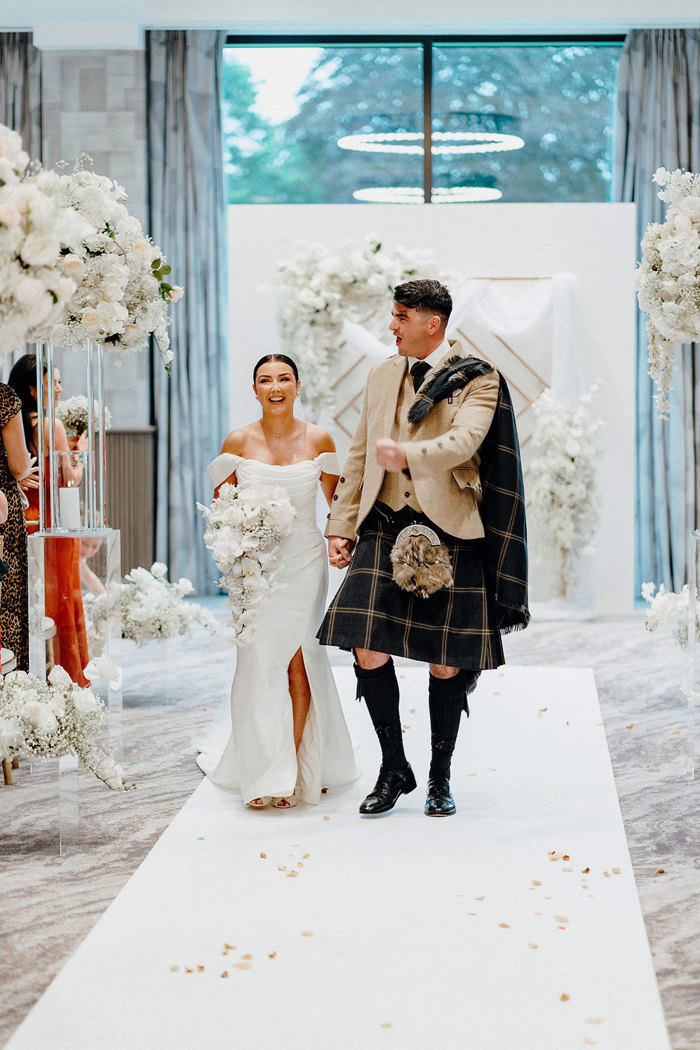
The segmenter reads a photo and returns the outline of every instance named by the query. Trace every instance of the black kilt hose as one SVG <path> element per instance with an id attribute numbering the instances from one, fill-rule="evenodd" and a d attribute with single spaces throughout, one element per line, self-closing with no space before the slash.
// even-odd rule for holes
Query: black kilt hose
<path id="1" fill-rule="evenodd" d="M 444 533 L 424 515 L 404 508 L 389 519 L 375 508 L 361 525 L 356 546 L 343 583 L 328 609 L 317 636 L 322 644 L 349 650 L 361 648 L 434 664 L 469 669 L 492 669 L 504 663 L 502 644 L 485 581 L 482 540 L 463 540 Z M 399 531 L 412 522 L 427 524 L 436 531 L 449 550 L 455 584 L 424 598 L 400 588 L 393 580 L 390 553 Z"/>

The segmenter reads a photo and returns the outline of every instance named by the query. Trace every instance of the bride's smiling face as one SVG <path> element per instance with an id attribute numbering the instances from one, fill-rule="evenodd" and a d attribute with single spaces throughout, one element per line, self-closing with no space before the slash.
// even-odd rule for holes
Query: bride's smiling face
<path id="1" fill-rule="evenodd" d="M 290 411 L 299 392 L 300 384 L 297 380 L 292 369 L 285 362 L 271 361 L 261 365 L 256 374 L 253 390 L 262 407 L 264 412 L 284 413 Z"/>

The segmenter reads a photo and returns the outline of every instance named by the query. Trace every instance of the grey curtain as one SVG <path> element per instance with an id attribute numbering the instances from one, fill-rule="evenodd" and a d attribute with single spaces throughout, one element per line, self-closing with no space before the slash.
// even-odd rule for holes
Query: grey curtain
<path id="1" fill-rule="evenodd" d="M 225 33 L 214 31 L 154 31 L 147 33 L 148 147 L 150 232 L 172 267 L 171 283 L 185 285 L 185 298 L 173 307 L 174 322 L 170 330 L 174 358 L 171 378 L 166 377 L 157 353 L 153 355 L 153 408 L 157 428 L 156 521 L 156 558 L 169 564 L 172 578 L 188 576 L 199 593 L 214 593 L 217 573 L 202 540 L 203 522 L 195 501 L 209 503 L 212 494 L 205 467 L 218 452 L 227 430 L 228 374 L 226 260 L 227 231 L 224 186 L 220 85 Z"/>
<path id="2" fill-rule="evenodd" d="M 637 203 L 637 239 L 640 243 L 648 222 L 663 221 L 666 206 L 657 198 L 658 187 L 650 180 L 659 166 L 700 172 L 700 29 L 679 30 L 634 30 L 628 35 L 621 58 L 618 77 L 618 96 L 615 135 L 615 199 Z M 637 354 L 637 465 L 636 576 L 637 595 L 642 582 L 650 579 L 677 591 L 687 580 L 687 532 L 698 526 L 700 505 L 700 347 L 696 344 L 682 347 L 670 397 L 672 407 L 669 421 L 658 420 L 653 400 L 654 388 L 648 376 L 645 322 L 640 314 Z"/>
<path id="3" fill-rule="evenodd" d="M 41 157 L 41 69 L 40 52 L 33 46 L 31 33 L 0 33 L 0 122 L 16 131 L 22 136 L 24 148 L 33 160 Z"/>

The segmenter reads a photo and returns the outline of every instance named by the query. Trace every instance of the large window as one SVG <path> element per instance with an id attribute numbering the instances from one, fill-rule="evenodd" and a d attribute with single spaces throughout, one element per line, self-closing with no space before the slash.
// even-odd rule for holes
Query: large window
<path id="1" fill-rule="evenodd" d="M 301 203 L 501 201 L 605 201 L 610 197 L 613 102 L 621 39 L 501 43 L 496 42 L 403 40 L 298 43 L 232 42 L 225 50 L 224 81 L 225 158 L 229 203 Z"/>

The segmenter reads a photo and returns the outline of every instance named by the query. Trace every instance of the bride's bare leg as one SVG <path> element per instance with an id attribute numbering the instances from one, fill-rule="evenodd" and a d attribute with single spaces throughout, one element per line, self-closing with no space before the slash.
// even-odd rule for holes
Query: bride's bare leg
<path id="1" fill-rule="evenodd" d="M 301 647 L 293 657 L 288 667 L 289 690 L 292 699 L 295 748 L 299 749 L 310 704 L 310 688 L 304 664 Z"/>

